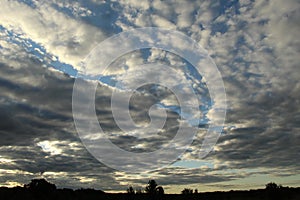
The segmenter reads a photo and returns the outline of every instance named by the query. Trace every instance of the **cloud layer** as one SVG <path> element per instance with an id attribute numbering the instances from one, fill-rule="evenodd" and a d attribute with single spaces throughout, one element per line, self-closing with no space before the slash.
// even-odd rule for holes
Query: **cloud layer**
<path id="1" fill-rule="evenodd" d="M 9 185 L 13 183 L 26 183 L 31 178 L 43 176 L 51 180 L 61 187 L 94 187 L 106 190 L 122 190 L 131 184 L 142 185 L 147 182 L 146 178 L 154 178 L 171 191 L 178 186 L 199 184 L 205 186 L 244 187 L 251 176 L 278 179 L 284 184 L 299 185 L 299 170 L 299 151 L 300 109 L 299 36 L 299 2 L 291 0 L 285 1 L 171 1 L 141 1 L 136 0 L 124 1 L 39 1 L 9 1 L 3 0 L 0 4 L 1 9 L 0 22 L 0 144 L 0 185 Z M 133 175 L 115 171 L 100 163 L 88 153 L 77 135 L 72 116 L 72 93 L 75 74 L 83 70 L 81 60 L 100 42 L 117 33 L 134 28 L 151 26 L 159 27 L 181 31 L 192 38 L 208 51 L 221 72 L 226 89 L 228 110 L 223 133 L 214 149 L 204 161 L 197 159 L 210 114 L 203 113 L 201 127 L 192 145 L 179 159 L 183 164 L 179 166 L 172 165 L 151 174 Z M 113 143 L 126 150 L 134 152 L 152 151 L 159 148 L 173 138 L 178 128 L 179 115 L 174 108 L 168 112 L 168 118 L 163 132 L 150 139 L 139 139 L 130 133 L 123 133 L 114 122 L 110 106 L 110 98 L 114 82 L 124 71 L 134 72 L 143 63 L 159 62 L 171 65 L 184 75 L 188 63 L 174 54 L 154 49 L 132 52 L 117 59 L 105 74 L 106 79 L 99 82 L 96 94 L 96 111 L 100 122 L 105 132 Z M 162 101 L 164 106 L 178 106 L 175 98 L 166 90 L 156 90 L 164 95 L 159 95 L 151 90 L 151 86 L 144 86 L 132 100 L 131 114 L 138 124 L 149 123 L 148 110 L 153 104 Z M 208 112 L 210 100 L 204 80 L 194 77 L 190 80 L 197 85 L 199 98 Z M 257 187 L 263 186 L 265 180 L 259 179 Z M 192 165 L 186 161 L 195 161 Z"/>

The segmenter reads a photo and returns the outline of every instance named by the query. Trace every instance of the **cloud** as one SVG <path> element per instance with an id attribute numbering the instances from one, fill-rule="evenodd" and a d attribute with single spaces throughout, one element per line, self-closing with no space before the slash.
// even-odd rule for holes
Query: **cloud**
<path id="1" fill-rule="evenodd" d="M 57 1 L 26 3 L 22 1 L 1 1 L 0 5 L 4 15 L 0 15 L 0 109 L 1 113 L 0 120 L 0 180 L 1 184 L 9 185 L 17 183 L 26 183 L 29 179 L 40 176 L 40 172 L 58 185 L 65 187 L 99 187 L 109 190 L 121 190 L 127 184 L 145 184 L 147 178 L 155 178 L 159 183 L 168 187 L 175 187 L 179 183 L 187 185 L 199 183 L 207 185 L 214 184 L 236 186 L 236 180 L 242 181 L 251 176 L 258 176 L 263 173 L 269 176 L 296 176 L 299 172 L 298 156 L 299 146 L 299 86 L 299 2 L 290 0 L 286 1 L 212 1 L 135 1 L 126 1 L 98 2 L 94 1 Z M 78 138 L 72 118 L 72 92 L 74 80 L 63 67 L 65 63 L 81 71 L 80 62 L 99 42 L 112 35 L 121 31 L 143 26 L 156 26 L 181 31 L 194 39 L 208 51 L 221 73 L 226 88 L 228 108 L 226 122 L 223 133 L 213 151 L 206 159 L 212 167 L 191 169 L 170 166 L 164 169 L 155 171 L 152 175 L 130 175 L 114 171 L 100 163 L 89 154 Z M 105 73 L 107 80 L 99 83 L 96 95 L 96 112 L 102 127 L 113 143 L 126 150 L 134 152 L 147 152 L 156 150 L 172 139 L 178 128 L 179 115 L 173 110 L 167 112 L 168 117 L 162 132 L 157 134 L 151 139 L 135 137 L 136 132 L 124 133 L 117 127 L 110 109 L 110 97 L 114 87 L 110 83 L 119 79 L 124 72 L 134 72 L 142 63 L 157 62 L 172 65 L 181 76 L 190 77 L 205 107 L 210 100 L 204 78 L 200 80 L 190 72 L 187 63 L 174 54 L 154 49 L 124 55 L 114 61 Z M 165 91 L 160 98 L 151 92 L 151 87 L 144 86 L 132 100 L 131 114 L 136 123 L 145 124 L 149 122 L 148 110 L 153 104 L 162 101 L 165 106 L 176 106 L 176 99 Z M 208 117 L 203 120 L 193 143 L 179 159 L 183 161 L 197 159 L 211 114 L 206 112 L 201 117 Z M 51 64 L 55 59 L 59 63 L 57 68 Z M 143 134 L 154 134 L 149 131 Z"/>
<path id="2" fill-rule="evenodd" d="M 215 7 L 211 5 L 199 7 L 208 8 L 207 17 L 202 17 L 203 21 L 200 20 L 203 12 L 198 14 L 198 26 L 192 26 L 192 36 L 200 39 L 213 57 L 224 78 L 228 101 L 227 128 L 234 127 L 225 132 L 216 148 L 215 152 L 210 155 L 211 159 L 216 159 L 222 162 L 227 162 L 226 166 L 239 168 L 264 167 L 275 168 L 279 170 L 283 168 L 298 169 L 299 165 L 295 162 L 297 146 L 299 139 L 296 133 L 298 129 L 299 102 L 297 96 L 299 88 L 297 82 L 299 73 L 292 73 L 298 71 L 296 67 L 299 60 L 295 54 L 299 52 L 298 40 L 295 34 L 299 32 L 296 20 L 299 6 L 296 2 L 291 1 L 284 3 L 279 1 L 271 4 L 259 2 L 252 3 L 245 1 L 235 8 L 230 6 L 222 13 L 217 16 Z M 191 148 L 191 155 L 197 156 L 196 152 L 201 142 L 196 140 Z M 173 17 L 170 10 L 162 9 L 169 17 Z M 284 31 L 290 29 L 286 27 L 291 27 L 291 32 L 287 35 Z M 239 11 L 241 15 L 236 15 Z M 274 12 L 275 9 L 280 13 Z"/>
<path id="3" fill-rule="evenodd" d="M 79 68 L 81 61 L 96 44 L 105 38 L 105 33 L 91 25 L 84 23 L 80 20 L 76 20 L 58 11 L 49 3 L 44 1 L 40 2 L 34 7 L 25 4 L 17 1 L 2 1 L 1 3 L 2 11 L 6 13 L 5 15 L 1 15 L 1 25 L 19 34 L 21 34 L 23 38 L 29 38 L 41 45 L 51 54 L 56 56 L 63 62 L 73 65 L 74 68 Z"/>
<path id="4" fill-rule="evenodd" d="M 45 172 L 42 176 L 54 182 L 60 187 L 66 187 L 77 188 L 86 186 L 85 178 L 90 181 L 91 186 L 103 178 L 107 181 L 107 186 L 101 185 L 105 188 L 115 187 L 118 188 L 118 184 L 110 174 L 113 171 L 102 165 L 87 152 L 77 136 L 73 122 L 71 106 L 72 104 L 72 92 L 74 80 L 60 72 L 50 70 L 44 67 L 42 63 L 24 52 L 24 50 L 14 51 L 7 46 L 6 52 L 14 52 L 15 56 L 10 58 L 10 62 L 5 63 L 1 63 L 0 69 L 1 91 L 1 101 L 0 105 L 1 113 L 0 133 L 1 137 L 0 147 L 1 157 L 0 167 L 2 171 L 0 176 L 1 184 L 8 184 L 8 180 L 17 182 L 22 184 L 27 183 L 30 179 L 40 177 L 40 172 Z M 27 77 L 25 82 L 22 77 Z M 97 177 L 95 182 L 92 177 Z"/>

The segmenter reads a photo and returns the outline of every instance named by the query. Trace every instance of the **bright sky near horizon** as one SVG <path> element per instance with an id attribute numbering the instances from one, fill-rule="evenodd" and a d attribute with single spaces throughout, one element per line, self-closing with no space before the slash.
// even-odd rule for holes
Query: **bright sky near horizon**
<path id="1" fill-rule="evenodd" d="M 259 0 L 216 0 L 210 1 L 142 0 L 68 0 L 64 1 L 54 0 L 0 0 L 0 186 L 11 186 L 27 183 L 34 178 L 43 177 L 60 187 L 73 188 L 94 188 L 106 191 L 125 191 L 129 184 L 136 188 L 144 187 L 151 178 L 164 187 L 167 193 L 177 193 L 187 187 L 204 191 L 261 188 L 268 182 L 272 181 L 285 186 L 300 186 L 299 159 L 300 133 L 300 60 L 299 56 L 300 46 L 300 2 L 296 0 L 275 0 L 271 1 Z M 203 137 L 210 119 L 211 101 L 204 77 L 194 72 L 190 63 L 174 54 L 156 49 L 137 50 L 120 57 L 112 63 L 99 82 L 96 94 L 96 109 L 101 126 L 111 141 L 119 147 L 136 153 L 154 151 L 172 139 L 178 128 L 180 115 L 178 103 L 169 90 L 156 86 L 139 88 L 140 94 L 132 98 L 133 104 L 130 111 L 134 119 L 140 124 L 150 123 L 147 113 L 152 104 L 159 102 L 160 107 L 168 110 L 168 117 L 163 132 L 153 135 L 149 132 L 138 133 L 141 138 L 133 133 L 121 132 L 114 120 L 110 108 L 110 95 L 122 73 L 138 70 L 141 64 L 159 62 L 172 66 L 190 82 L 199 98 L 201 115 L 198 133 L 190 146 L 177 162 L 151 173 L 133 174 L 112 169 L 101 163 L 88 152 L 78 136 L 74 124 L 72 112 L 72 96 L 74 80 L 78 72 L 83 71 L 82 60 L 102 41 L 118 33 L 140 27 L 157 27 L 180 31 L 194 40 L 206 50 L 216 64 L 223 78 L 227 99 L 227 114 L 222 134 L 212 152 L 203 160 L 198 157 Z"/>

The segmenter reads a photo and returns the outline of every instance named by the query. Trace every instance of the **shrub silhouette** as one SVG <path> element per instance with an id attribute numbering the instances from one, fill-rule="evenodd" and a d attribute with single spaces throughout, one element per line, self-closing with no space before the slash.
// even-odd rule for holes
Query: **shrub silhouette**
<path id="1" fill-rule="evenodd" d="M 186 188 L 180 192 L 183 194 L 192 194 L 193 193 L 193 189 L 187 188 Z"/>
<path id="2" fill-rule="evenodd" d="M 158 186 L 156 189 L 156 193 L 159 195 L 163 195 L 164 194 L 164 190 L 162 186 Z"/>

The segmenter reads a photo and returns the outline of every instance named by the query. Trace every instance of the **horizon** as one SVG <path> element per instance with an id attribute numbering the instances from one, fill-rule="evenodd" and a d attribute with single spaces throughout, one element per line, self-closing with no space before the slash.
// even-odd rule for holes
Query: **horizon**
<path id="1" fill-rule="evenodd" d="M 61 188 L 93 188 L 105 191 L 125 191 L 129 186 L 145 188 L 148 180 L 153 179 L 164 188 L 166 193 L 180 192 L 185 188 L 198 189 L 199 192 L 241 190 L 248 188 L 264 188 L 268 181 L 290 187 L 300 187 L 300 165 L 299 161 L 300 143 L 300 83 L 299 56 L 300 46 L 299 33 L 300 3 L 293 0 L 281 1 L 245 0 L 215 1 L 138 0 L 122 1 L 110 0 L 39 1 L 33 0 L 2 0 L 0 4 L 0 114 L 0 187 L 11 187 L 25 184 L 32 179 L 41 177 Z"/>
<path id="2" fill-rule="evenodd" d="M 300 187 L 292 187 L 275 183 L 276 182 L 269 182 L 265 184 L 264 187 L 258 188 L 251 188 L 239 189 L 231 190 L 233 189 L 223 190 L 214 190 L 204 191 L 197 189 L 199 188 L 194 188 L 182 187 L 182 188 L 178 190 L 173 190 L 177 192 L 170 192 L 168 193 L 163 186 L 162 186 L 164 189 L 164 194 L 182 194 L 182 191 L 185 189 L 191 189 L 193 193 L 197 190 L 197 193 L 205 193 L 224 192 L 234 192 L 245 191 L 262 190 L 266 190 L 267 185 L 273 183 L 271 184 L 276 184 L 277 187 L 287 188 L 294 189 L 300 189 Z M 53 184 L 56 186 L 56 189 L 70 189 L 74 191 L 77 190 L 87 190 L 91 189 L 93 190 L 100 191 L 104 192 L 108 194 L 128 194 L 128 188 L 131 187 L 132 187 L 135 193 L 138 194 L 137 192 L 140 190 L 141 192 L 141 194 L 146 194 L 146 193 L 145 189 L 148 184 L 145 184 L 145 187 L 140 186 L 135 188 L 136 187 L 129 186 L 123 190 L 118 191 L 114 190 L 110 191 L 105 191 L 100 189 L 92 188 L 73 188 L 57 187 L 54 182 L 50 182 L 43 178 L 32 179 L 34 180 L 46 180 L 48 183 Z M 0 188 L 6 187 L 7 188 L 13 188 L 20 187 L 27 188 L 24 186 L 29 184 L 30 183 L 26 183 L 22 185 L 9 186 L 11 187 L 9 187 L 0 185 Z M 162 185 L 157 185 L 160 186 Z"/>

